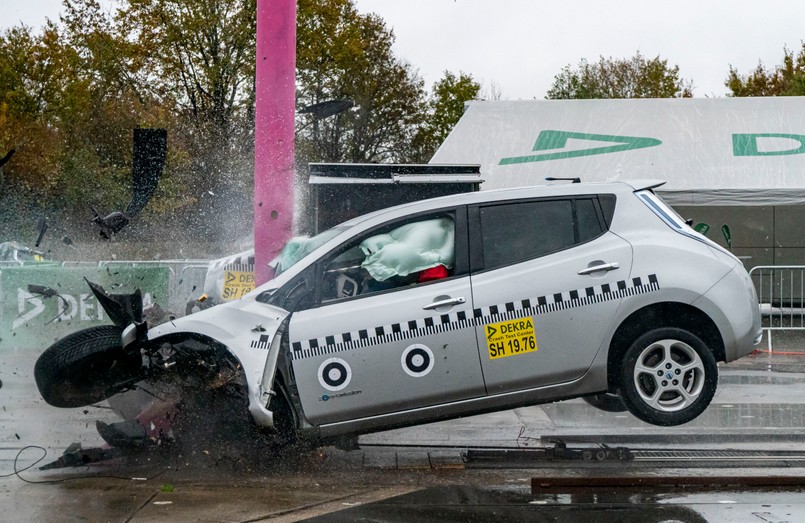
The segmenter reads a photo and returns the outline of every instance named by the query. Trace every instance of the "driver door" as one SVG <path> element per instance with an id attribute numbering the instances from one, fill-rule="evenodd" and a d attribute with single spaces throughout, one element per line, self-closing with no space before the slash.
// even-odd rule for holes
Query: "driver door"
<path id="1" fill-rule="evenodd" d="M 391 222 L 363 231 L 324 257 L 315 266 L 315 296 L 309 308 L 293 312 L 289 328 L 293 368 L 304 412 L 310 422 L 317 425 L 373 416 L 481 396 L 485 393 L 472 318 L 471 286 L 468 272 L 466 210 L 462 207 Z M 376 240 L 409 224 L 446 219 L 454 229 L 454 237 L 447 247 L 455 253 L 453 263 L 434 279 L 423 281 L 422 271 L 378 281 L 367 272 L 367 256 L 359 246 L 381 244 Z"/>

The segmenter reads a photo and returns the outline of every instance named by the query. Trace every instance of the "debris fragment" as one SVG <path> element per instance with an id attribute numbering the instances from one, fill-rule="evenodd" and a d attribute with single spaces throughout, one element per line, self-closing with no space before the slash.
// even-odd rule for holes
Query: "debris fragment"
<path id="1" fill-rule="evenodd" d="M 45 233 L 48 228 L 48 225 L 44 217 L 40 216 L 37 221 L 37 225 L 38 233 L 37 239 L 35 243 L 35 247 L 39 247 L 43 237 Z"/>
<path id="2" fill-rule="evenodd" d="M 9 161 L 15 152 L 15 149 L 11 149 L 6 155 L 1 158 L 0 159 L 0 167 L 1 167 Z"/>
<path id="3" fill-rule="evenodd" d="M 95 217 L 90 221 L 100 227 L 100 236 L 104 239 L 112 239 L 112 237 L 126 226 L 129 222 L 129 218 L 120 211 L 115 211 L 102 218 L 94 206 L 90 205 Z"/>
<path id="4" fill-rule="evenodd" d="M 28 284 L 27 287 L 28 292 L 32 294 L 37 294 L 43 297 L 43 298 L 60 297 L 60 294 L 53 288 L 42 285 L 32 284 Z"/>

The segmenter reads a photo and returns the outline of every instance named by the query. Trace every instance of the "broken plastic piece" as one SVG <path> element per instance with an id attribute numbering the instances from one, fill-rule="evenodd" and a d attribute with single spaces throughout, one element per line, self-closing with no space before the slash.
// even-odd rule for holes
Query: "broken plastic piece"
<path id="1" fill-rule="evenodd" d="M 118 457 L 121 453 L 116 449 L 112 448 L 108 449 L 96 448 L 83 449 L 80 443 L 74 442 L 65 450 L 62 456 L 53 462 L 38 468 L 41 470 L 48 470 L 69 467 L 81 466 Z"/>
<path id="2" fill-rule="evenodd" d="M 37 221 L 37 225 L 38 233 L 37 239 L 35 243 L 35 247 L 39 247 L 45 233 L 48 228 L 48 225 L 44 217 L 39 217 Z"/>
<path id="3" fill-rule="evenodd" d="M 0 167 L 1 167 L 7 163 L 15 153 L 15 149 L 11 149 L 6 155 L 1 158 L 0 159 Z"/>
<path id="4" fill-rule="evenodd" d="M 60 296 L 58 292 L 53 288 L 41 285 L 33 284 L 28 284 L 27 287 L 28 292 L 32 294 L 36 294 L 41 296 L 44 298 L 48 298 Z"/>
<path id="5" fill-rule="evenodd" d="M 129 218 L 120 211 L 115 211 L 102 218 L 97 210 L 92 206 L 90 206 L 95 216 L 91 221 L 100 228 L 100 236 L 105 239 L 110 239 L 121 230 L 129 223 Z"/>
<path id="6" fill-rule="evenodd" d="M 112 322 L 122 328 L 126 327 L 132 323 L 143 323 L 143 309 L 142 294 L 140 289 L 136 289 L 134 293 L 128 294 L 110 294 L 105 291 L 103 287 L 90 281 L 85 278 L 85 280 Z"/>

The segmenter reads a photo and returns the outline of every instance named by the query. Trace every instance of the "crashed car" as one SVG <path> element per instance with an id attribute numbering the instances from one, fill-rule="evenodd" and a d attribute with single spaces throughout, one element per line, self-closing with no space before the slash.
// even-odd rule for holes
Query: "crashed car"
<path id="1" fill-rule="evenodd" d="M 18 242 L 11 241 L 0 242 L 0 262 L 13 262 L 19 264 L 23 264 L 29 262 L 42 262 L 46 261 L 45 254 L 39 251 L 26 246 Z"/>
<path id="2" fill-rule="evenodd" d="M 86 329 L 56 342 L 38 360 L 35 376 L 44 399 L 54 406 L 73 407 L 100 401 L 125 390 L 148 387 L 149 397 L 170 398 L 171 422 L 178 423 L 186 403 L 248 419 L 251 426 L 283 443 L 300 439 L 321 444 L 367 432 L 579 397 L 606 410 L 625 410 L 651 425 L 672 426 L 692 421 L 706 409 L 717 388 L 719 362 L 730 362 L 751 352 L 761 339 L 759 308 L 753 284 L 738 258 L 692 229 L 652 191 L 662 182 L 576 183 L 469 193 L 410 203 L 355 218 L 311 238 L 292 241 L 279 258 L 274 278 L 241 298 L 151 328 L 143 322 L 137 295 L 114 296 L 93 288 L 116 325 Z M 130 409 L 129 417 L 143 422 L 143 414 L 154 405 Z M 204 406 L 202 399 L 218 393 L 228 400 Z"/>

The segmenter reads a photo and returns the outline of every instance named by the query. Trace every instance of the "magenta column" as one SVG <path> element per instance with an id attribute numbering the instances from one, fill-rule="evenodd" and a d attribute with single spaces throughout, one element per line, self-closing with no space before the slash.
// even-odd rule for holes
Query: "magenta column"
<path id="1" fill-rule="evenodd" d="M 294 190 L 294 131 L 295 97 L 296 29 L 296 0 L 257 0 L 255 139 L 254 210 L 255 272 L 256 286 L 265 283 L 269 278 L 268 262 L 275 257 L 292 233 Z"/>

